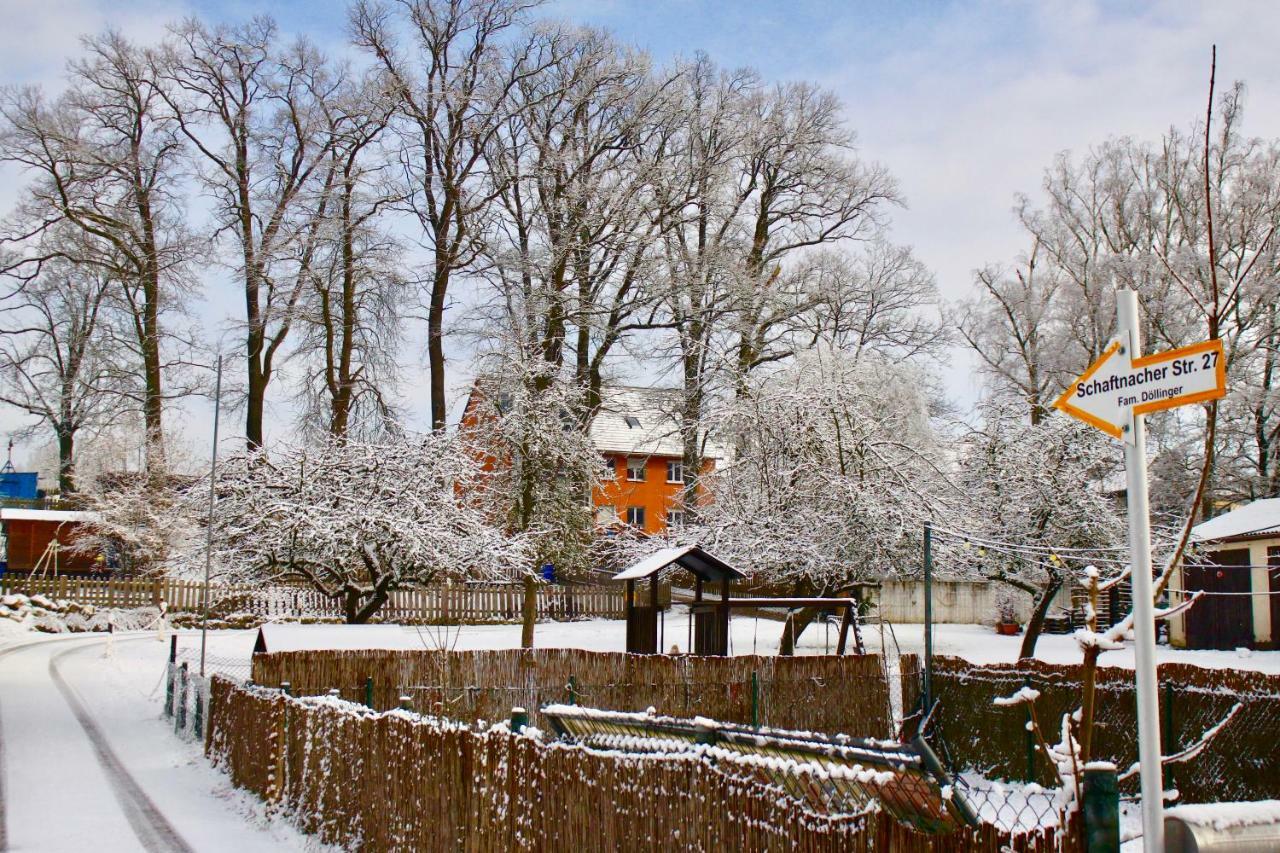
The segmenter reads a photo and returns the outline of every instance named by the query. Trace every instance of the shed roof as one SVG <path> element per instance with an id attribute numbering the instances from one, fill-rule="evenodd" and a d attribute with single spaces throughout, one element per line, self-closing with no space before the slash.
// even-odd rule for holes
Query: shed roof
<path id="1" fill-rule="evenodd" d="M 717 581 L 739 579 L 746 577 L 743 573 L 695 545 L 688 545 L 664 549 L 651 554 L 613 577 L 614 580 L 634 580 L 649 577 L 669 566 L 675 564 L 687 570 L 706 581 Z"/>
<path id="2" fill-rule="evenodd" d="M 1280 497 L 1255 501 L 1203 522 L 1192 529 L 1192 540 L 1202 542 L 1225 541 L 1280 536 Z"/>
<path id="3" fill-rule="evenodd" d="M 97 513 L 85 511 L 51 510 L 16 508 L 2 508 L 0 512 L 0 521 L 37 521 L 62 523 L 63 522 L 84 522 L 97 520 Z"/>

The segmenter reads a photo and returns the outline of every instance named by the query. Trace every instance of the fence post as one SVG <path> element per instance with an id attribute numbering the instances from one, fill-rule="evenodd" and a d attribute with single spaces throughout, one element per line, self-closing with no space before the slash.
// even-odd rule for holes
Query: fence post
<path id="1" fill-rule="evenodd" d="M 758 672 L 754 669 L 751 674 L 751 716 L 753 728 L 759 728 L 759 687 Z"/>
<path id="2" fill-rule="evenodd" d="M 511 713 L 510 725 L 513 733 L 519 733 L 523 732 L 529 721 L 528 711 L 522 707 L 513 707 Z"/>
<path id="3" fill-rule="evenodd" d="M 167 666 L 166 693 L 164 712 L 166 717 L 173 717 L 174 713 L 174 682 L 177 670 L 174 662 L 171 658 Z"/>
<path id="4" fill-rule="evenodd" d="M 184 661 L 178 669 L 179 685 L 176 699 L 177 701 L 175 731 L 180 732 L 186 727 L 186 700 L 187 696 L 188 664 Z"/>
<path id="5" fill-rule="evenodd" d="M 1117 772 L 1115 766 L 1105 762 L 1092 762 L 1084 769 L 1083 790 L 1083 813 L 1085 828 L 1085 853 L 1109 853 L 1120 850 L 1119 802 Z"/>
<path id="6" fill-rule="evenodd" d="M 1175 696 L 1173 684 L 1166 682 L 1164 686 L 1163 719 L 1161 729 L 1162 737 L 1164 742 L 1162 752 L 1166 756 L 1175 754 L 1178 750 L 1175 732 L 1174 707 Z M 1176 764 L 1170 764 L 1165 767 L 1166 781 L 1166 787 L 1173 788 L 1177 787 L 1175 779 Z"/>
<path id="7" fill-rule="evenodd" d="M 280 689 L 284 695 L 288 696 L 292 696 L 291 682 L 287 681 L 283 681 L 280 685 Z"/>
<path id="8" fill-rule="evenodd" d="M 198 739 L 203 739 L 203 721 L 204 715 L 202 689 L 201 683 L 197 681 L 195 684 L 194 696 L 195 700 L 193 711 L 193 732 Z"/>
<path id="9" fill-rule="evenodd" d="M 406 695 L 399 695 L 399 707 L 401 710 L 408 711 L 412 710 L 411 703 L 412 701 L 410 696 Z"/>
<path id="10" fill-rule="evenodd" d="M 365 703 L 367 707 L 372 708 L 374 707 L 373 695 L 374 693 L 374 682 L 372 677 L 367 677 L 365 684 Z"/>
<path id="11" fill-rule="evenodd" d="M 1032 713 L 1028 704 L 1026 713 L 1025 742 L 1026 770 L 1026 781 L 1035 782 L 1035 771 L 1036 743 L 1035 734 L 1032 730 Z M 1030 676 L 1024 676 L 1024 687 L 1031 689 L 1031 681 Z"/>
<path id="12" fill-rule="evenodd" d="M 576 705 L 577 693 L 575 676 L 571 674 L 568 679 L 567 687 L 568 689 L 568 703 L 571 705 Z"/>

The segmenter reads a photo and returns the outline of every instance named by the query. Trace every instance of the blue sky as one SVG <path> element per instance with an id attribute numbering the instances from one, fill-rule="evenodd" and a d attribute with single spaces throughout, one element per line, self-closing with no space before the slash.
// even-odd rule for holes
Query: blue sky
<path id="1" fill-rule="evenodd" d="M 944 298 L 954 301 L 968 295 L 975 267 L 1012 259 L 1026 244 L 1011 214 L 1016 192 L 1036 194 L 1043 170 L 1060 151 L 1081 152 L 1113 135 L 1155 140 L 1171 125 L 1185 127 L 1203 115 L 1210 44 L 1218 44 L 1220 85 L 1242 78 L 1247 84 L 1245 132 L 1280 139 L 1280 63 L 1275 61 L 1280 4 L 1255 0 L 1215 2 L 1014 2 L 1006 0 L 959 2 L 713 2 L 706 0 L 557 0 L 543 7 L 550 17 L 605 27 L 662 61 L 702 49 L 723 66 L 755 65 L 768 79 L 815 79 L 841 96 L 862 157 L 885 163 L 900 182 L 909 207 L 894 214 L 892 238 L 911 246 L 934 271 Z M 344 2 L 187 0 L 0 0 L 0 83 L 54 82 L 79 33 L 114 25 L 142 41 L 159 36 L 166 22 L 190 13 L 230 20 L 268 11 L 288 30 L 306 30 L 323 44 L 341 50 L 345 15 Z M 962 405 L 976 396 L 970 359 L 958 350 L 943 371 L 952 394 Z M 12 177 L 0 172 L 0 207 L 12 199 Z M 205 418 L 192 416 L 193 438 Z"/>

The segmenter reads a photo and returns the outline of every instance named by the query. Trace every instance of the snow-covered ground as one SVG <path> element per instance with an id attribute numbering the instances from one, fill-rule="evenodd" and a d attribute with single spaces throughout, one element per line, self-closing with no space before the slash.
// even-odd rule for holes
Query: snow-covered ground
<path id="1" fill-rule="evenodd" d="M 258 800 L 236 789 L 203 759 L 199 745 L 179 740 L 162 716 L 162 682 L 168 646 L 151 635 L 118 635 L 109 641 L 104 635 L 55 636 L 7 631 L 0 638 L 0 848 L 15 851 L 216 851 L 316 850 L 320 846 L 282 821 L 267 819 Z"/>
<path id="2" fill-rule="evenodd" d="M 317 845 L 281 820 L 268 818 L 257 800 L 233 789 L 225 776 L 209 767 L 197 745 L 178 739 L 160 712 L 168 644 L 154 635 L 45 635 L 22 630 L 14 623 L 0 620 L 0 849 L 35 851 L 94 850 L 254 850 L 317 849 Z M 378 632 L 395 647 L 472 649 L 517 648 L 521 629 L 512 625 L 414 628 Z M 979 663 L 1015 661 L 1021 638 L 997 636 L 990 627 L 940 624 L 935 631 L 937 653 L 958 655 Z M 538 625 L 536 645 L 621 651 L 625 640 L 624 624 L 616 619 Z M 1160 659 L 1280 673 L 1280 652 L 1189 652 L 1160 648 Z M 246 674 L 257 631 L 210 631 L 208 652 L 211 668 Z M 732 653 L 776 653 L 781 623 L 740 617 L 732 622 Z M 1079 660 L 1073 639 L 1067 636 L 1045 636 L 1039 646 L 1039 657 L 1055 663 Z M 802 636 L 799 651 L 807 655 L 834 649 L 837 628 L 818 625 Z M 679 608 L 665 619 L 662 646 L 687 648 L 688 625 Z M 923 650 L 922 626 L 895 626 L 898 647 L 906 653 Z M 199 632 L 180 632 L 178 649 L 185 660 L 199 659 Z M 342 625 L 301 627 L 321 645 L 343 633 Z M 1104 664 L 1132 666 L 1131 649 L 1107 653 Z M 881 631 L 868 627 L 863 633 L 870 651 L 879 651 Z"/>

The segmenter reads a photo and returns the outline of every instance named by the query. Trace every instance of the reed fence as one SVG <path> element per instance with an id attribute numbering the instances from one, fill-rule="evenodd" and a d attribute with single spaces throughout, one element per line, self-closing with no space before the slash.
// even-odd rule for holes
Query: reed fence
<path id="1" fill-rule="evenodd" d="M 1187 763 L 1166 766 L 1165 787 L 1179 790 L 1179 802 L 1280 799 L 1280 676 L 1167 662 L 1158 667 L 1163 753 L 1169 756 L 1194 743 L 1211 727 L 1222 721 L 1237 702 L 1242 706 L 1203 751 Z M 987 777 L 1057 784 L 1042 755 L 1034 749 L 1025 706 L 995 707 L 993 700 L 1029 686 L 1040 692 L 1035 713 L 1051 740 L 1056 740 L 1058 721 L 1081 702 L 1081 666 L 1026 661 L 1005 665 L 974 665 L 960 658 L 936 657 L 932 684 L 939 704 L 934 716 L 942 747 L 955 769 L 972 769 Z M 1110 759 L 1123 769 L 1137 760 L 1136 697 L 1132 670 L 1104 666 L 1098 669 L 1094 757 Z M 1136 792 L 1136 779 L 1121 790 Z"/>
<path id="2" fill-rule="evenodd" d="M 439 585 L 393 590 L 377 616 L 381 621 L 414 624 L 479 624 L 513 622 L 522 618 L 523 586 L 513 584 Z M 200 612 L 203 606 L 203 583 L 165 578 L 97 579 L 73 576 L 35 577 L 18 574 L 0 575 L 0 594 L 42 595 L 102 607 L 130 608 L 156 605 L 166 601 L 170 612 Z M 275 585 L 265 586 L 211 584 L 209 605 L 213 614 L 249 613 L 265 619 L 307 617 L 341 619 L 344 614 L 340 604 L 307 587 Z M 540 585 L 537 594 L 538 620 L 564 620 L 590 617 L 623 618 L 625 611 L 625 590 L 620 586 L 581 585 Z M 670 589 L 665 587 L 663 602 L 670 601 Z"/>
<path id="3" fill-rule="evenodd" d="M 237 786 L 251 790 L 323 842 L 369 851 L 412 850 L 432 851 L 589 850 L 652 850 L 867 851 L 1023 851 L 1037 853 L 1069 849 L 1070 833 L 1011 834 L 987 825 L 940 836 L 918 833 L 878 811 L 839 816 L 812 813 L 777 789 L 693 754 L 641 755 L 599 752 L 512 734 L 503 727 L 481 730 L 403 712 L 359 712 L 346 703 L 292 698 L 263 688 L 245 689 L 215 675 L 205 750 Z"/>
<path id="4" fill-rule="evenodd" d="M 410 651 L 356 650 L 280 652 L 254 655 L 252 681 L 275 688 L 287 683 L 295 696 L 334 694 L 384 711 L 398 706 L 401 696 L 409 696 L 416 711 L 467 721 L 502 719 L 514 705 L 529 708 L 540 726 L 544 724 L 536 710 L 544 704 L 569 702 L 613 710 L 640 711 L 653 707 L 663 714 L 682 717 L 701 716 L 732 722 L 881 738 L 896 736 L 889 686 L 879 656 L 715 657 L 644 655 L 564 649 L 445 651 L 423 649 Z M 915 656 L 903 656 L 904 671 L 915 671 Z"/>

